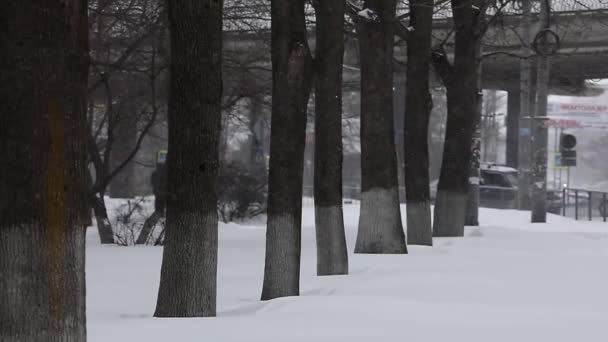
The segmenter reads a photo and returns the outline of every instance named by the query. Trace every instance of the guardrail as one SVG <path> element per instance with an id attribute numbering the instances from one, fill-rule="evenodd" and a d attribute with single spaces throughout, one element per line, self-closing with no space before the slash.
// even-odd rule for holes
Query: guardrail
<path id="1" fill-rule="evenodd" d="M 608 213 L 608 192 L 604 192 L 584 189 L 570 188 L 564 188 L 562 191 L 562 216 L 567 216 L 574 217 L 575 221 L 585 216 L 590 222 L 595 218 L 600 218 L 605 222 L 607 221 Z"/>

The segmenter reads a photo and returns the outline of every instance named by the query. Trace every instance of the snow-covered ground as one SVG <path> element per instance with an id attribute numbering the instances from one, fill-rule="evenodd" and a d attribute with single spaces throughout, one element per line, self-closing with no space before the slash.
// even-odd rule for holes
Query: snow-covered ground
<path id="1" fill-rule="evenodd" d="M 508 342 L 608 341 L 608 223 L 578 221 L 549 215 L 549 224 L 531 225 L 528 212 L 481 209 L 481 228 L 467 228 L 465 238 L 436 238 L 434 248 L 409 246 L 410 255 L 353 255 L 358 215 L 358 205 L 345 205 L 345 216 L 350 253 L 350 275 L 337 277 L 315 277 L 316 261 L 313 207 L 304 208 L 301 296 L 260 303 L 264 258 L 264 226 L 220 225 L 218 297 L 218 317 L 209 319 L 153 319 L 159 280 L 162 249 L 158 247 L 137 247 L 99 246 L 95 230 L 89 229 L 87 251 L 87 302 L 89 341 L 163 341 L 207 341 L 212 342 L 235 341 L 259 342 L 320 341 L 400 341 L 421 342 L 425 341 Z"/>

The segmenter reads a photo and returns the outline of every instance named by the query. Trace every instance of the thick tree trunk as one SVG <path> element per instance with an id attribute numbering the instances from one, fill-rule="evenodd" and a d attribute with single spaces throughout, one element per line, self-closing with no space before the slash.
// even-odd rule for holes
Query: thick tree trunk
<path id="1" fill-rule="evenodd" d="M 110 220 L 107 214 L 107 210 L 103 194 L 97 194 L 91 198 L 90 202 L 96 219 L 97 227 L 100 238 L 100 244 L 114 244 L 114 235 Z"/>
<path id="2" fill-rule="evenodd" d="M 271 126 L 271 147 L 269 173 L 268 219 L 267 225 L 265 266 L 263 288 L 261 298 L 265 300 L 281 297 L 299 295 L 301 239 L 301 215 L 303 164 L 307 108 L 307 104 L 311 86 L 312 60 L 306 36 L 305 7 L 305 0 L 272 0 L 272 44 L 271 48 L 273 71 L 272 119 Z"/>
<path id="3" fill-rule="evenodd" d="M 168 0 L 168 8 L 171 36 L 170 94 L 168 115 L 169 131 L 167 165 L 167 194 L 166 233 L 159 291 L 155 317 L 199 317 L 216 315 L 216 290 L 218 233 L 217 202 L 215 190 L 215 182 L 218 170 L 218 149 L 221 119 L 222 79 L 222 16 L 223 0 L 192 0 L 186 1 Z"/>
<path id="4" fill-rule="evenodd" d="M 414 28 L 408 40 L 406 110 L 404 126 L 405 152 L 405 181 L 407 209 L 407 244 L 425 245 L 432 246 L 432 232 L 430 203 L 429 174 L 428 130 L 430 115 L 432 108 L 432 99 L 429 86 L 430 59 L 433 7 L 433 0 L 411 0 L 410 5 L 410 25 Z"/>
<path id="5" fill-rule="evenodd" d="M 359 40 L 361 63 L 361 146 L 362 192 L 359 225 L 355 253 L 407 253 L 400 211 L 396 157 L 394 139 L 393 106 L 392 100 L 393 92 L 393 57 L 395 9 L 395 0 L 367 0 L 364 7 L 373 10 L 379 17 L 375 20 L 357 19 L 357 33 Z"/>
<path id="6" fill-rule="evenodd" d="M 446 68 L 447 62 L 442 55 L 434 61 L 436 67 L 443 79 L 447 92 L 448 117 L 442 165 L 435 205 L 433 235 L 437 237 L 452 236 L 463 236 L 468 193 L 472 138 L 475 126 L 475 118 L 477 98 L 476 55 L 477 40 L 473 29 L 474 17 L 474 11 L 471 0 L 452 0 L 452 9 L 454 17 L 455 32 L 455 52 L 454 65 Z"/>
<path id="7" fill-rule="evenodd" d="M 85 312 L 85 227 L 88 207 L 87 194 L 85 134 L 86 130 L 86 89 L 88 69 L 88 56 L 87 1 L 67 1 L 49 0 L 42 2 L 28 2 L 12 1 L 4 3 L 0 18 L 3 28 L 0 41 L 0 152 L 2 159 L 0 167 L 0 264 L 0 340 L 4 342 L 31 341 L 86 341 Z"/>
<path id="8" fill-rule="evenodd" d="M 345 5 L 344 0 L 321 0 L 316 3 L 316 64 L 317 70 L 315 100 L 315 135 L 314 188 L 317 255 L 317 275 L 335 275 L 348 273 L 348 257 L 343 218 L 342 201 L 342 67 L 344 48 L 343 32 Z"/>

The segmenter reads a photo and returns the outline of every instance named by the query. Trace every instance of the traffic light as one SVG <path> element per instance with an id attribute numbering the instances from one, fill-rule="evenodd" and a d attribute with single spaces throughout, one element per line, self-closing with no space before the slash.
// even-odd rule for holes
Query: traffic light
<path id="1" fill-rule="evenodd" d="M 576 148 L 577 141 L 575 136 L 571 134 L 562 134 L 560 138 L 561 166 L 576 166 L 577 155 Z"/>

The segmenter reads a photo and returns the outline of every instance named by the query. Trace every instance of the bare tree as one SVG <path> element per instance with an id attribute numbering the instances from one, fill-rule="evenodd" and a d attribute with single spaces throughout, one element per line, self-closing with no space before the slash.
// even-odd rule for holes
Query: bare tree
<path id="1" fill-rule="evenodd" d="M 315 184 L 315 220 L 317 248 L 317 275 L 325 275 L 348 274 L 348 257 L 344 227 L 342 204 L 342 69 L 344 49 L 344 39 L 343 35 L 345 4 L 344 0 L 322 0 L 315 2 L 316 20 L 316 42 L 315 55 L 316 69 L 315 114 L 315 170 L 314 174 Z"/>
<path id="2" fill-rule="evenodd" d="M 359 39 L 361 66 L 361 146 L 362 192 L 360 216 L 355 253 L 407 253 L 400 212 L 396 154 L 395 150 L 393 120 L 393 60 L 396 0 L 366 0 L 363 9 L 355 16 L 357 35 Z"/>
<path id="3" fill-rule="evenodd" d="M 429 185 L 429 157 L 428 136 L 430 116 L 433 104 L 429 84 L 431 42 L 433 11 L 433 0 L 410 0 L 410 26 L 414 29 L 408 36 L 408 43 L 406 106 L 404 134 L 405 146 L 405 181 L 407 208 L 407 235 L 409 244 L 432 245 L 432 234 Z"/>
<path id="4" fill-rule="evenodd" d="M 165 240 L 158 298 L 155 317 L 187 317 L 216 316 L 216 289 L 218 234 L 217 201 L 214 187 L 218 169 L 218 147 L 221 119 L 222 87 L 222 19 L 223 1 L 209 0 L 202 1 L 194 0 L 187 1 L 169 0 L 168 8 L 171 42 L 171 72 L 169 106 L 169 135 L 167 165 L 167 212 Z"/>
<path id="5" fill-rule="evenodd" d="M 451 5 L 454 23 L 454 63 L 449 61 L 442 47 L 445 41 L 432 52 L 434 67 L 444 83 L 447 92 L 448 114 L 442 166 L 435 205 L 434 236 L 462 236 L 464 232 L 464 223 L 477 225 L 478 191 L 480 156 L 480 134 L 477 132 L 481 117 L 481 106 L 483 98 L 481 88 L 481 62 L 495 53 L 481 54 L 482 40 L 490 26 L 499 23 L 506 10 L 512 8 L 513 0 L 496 1 L 492 0 L 452 0 Z M 498 30 L 498 36 L 504 36 L 504 30 Z M 468 196 L 470 191 L 472 196 Z"/>
<path id="6" fill-rule="evenodd" d="M 312 80 L 313 63 L 307 40 L 307 30 L 305 16 L 305 0 L 271 0 L 272 28 L 271 50 L 273 71 L 271 143 L 269 175 L 268 216 L 266 239 L 266 253 L 262 300 L 267 300 L 279 297 L 299 295 L 301 239 L 301 215 L 303 164 L 307 114 L 307 106 Z"/>
<path id="7" fill-rule="evenodd" d="M 64 1 L 51 0 L 42 2 L 5 2 L 0 18 L 4 26 L 0 41 L 2 55 L 0 65 L 0 151 L 3 157 L 0 167 L 0 267 L 0 334 L 2 341 L 86 341 L 85 314 L 85 278 L 86 162 L 85 138 L 86 126 L 86 90 L 88 65 L 87 50 L 87 2 L 78 0 Z"/>
<path id="8" fill-rule="evenodd" d="M 160 117 L 164 114 L 163 89 L 167 66 L 164 14 L 162 0 L 92 0 L 89 6 L 90 26 L 91 63 L 88 94 L 88 121 L 87 147 L 92 169 L 89 185 L 89 201 L 95 215 L 101 243 L 106 244 L 114 243 L 114 235 L 107 211 L 104 198 L 109 186 L 114 195 L 131 197 L 134 193 L 136 157 L 141 151 L 144 141 L 159 122 Z M 128 191 L 117 191 L 122 188 Z"/>
<path id="9" fill-rule="evenodd" d="M 481 38 L 485 32 L 486 25 L 484 17 L 489 1 L 453 0 L 451 2 L 454 23 L 455 41 L 454 60 L 453 64 L 448 60 L 446 54 L 440 50 L 433 50 L 433 63 L 447 90 L 447 96 L 448 114 L 442 166 L 435 205 L 433 236 L 463 236 L 469 183 L 469 164 L 471 160 L 472 152 L 473 133 L 475 129 L 478 99 L 478 89 L 477 62 Z"/>

